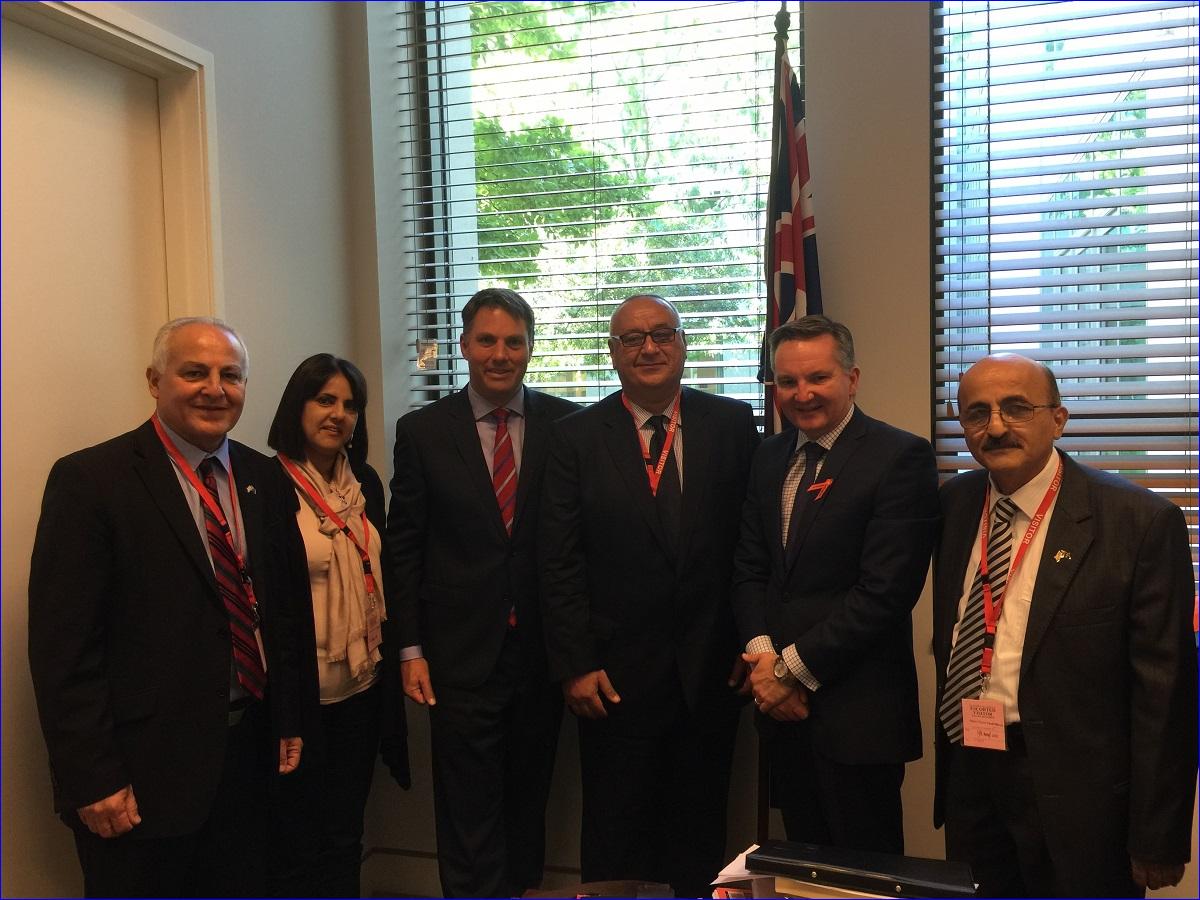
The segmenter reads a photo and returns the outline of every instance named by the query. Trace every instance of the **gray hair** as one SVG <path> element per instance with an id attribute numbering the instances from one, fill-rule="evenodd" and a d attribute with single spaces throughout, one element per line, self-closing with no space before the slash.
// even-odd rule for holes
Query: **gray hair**
<path id="1" fill-rule="evenodd" d="M 244 341 L 234 328 L 218 318 L 206 316 L 193 316 L 172 319 L 163 325 L 157 332 L 153 344 L 150 366 L 153 371 L 162 374 L 165 370 L 169 353 L 169 345 L 172 337 L 180 329 L 193 325 L 205 325 L 222 330 L 235 340 L 240 350 L 243 380 L 248 379 L 249 363 L 248 351 Z"/>

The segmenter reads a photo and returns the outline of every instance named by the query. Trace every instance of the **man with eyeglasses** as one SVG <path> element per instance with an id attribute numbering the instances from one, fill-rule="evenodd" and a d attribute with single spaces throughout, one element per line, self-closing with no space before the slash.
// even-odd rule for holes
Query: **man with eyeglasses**
<path id="1" fill-rule="evenodd" d="M 868 416 L 855 402 L 860 374 L 849 329 L 823 316 L 811 315 L 778 327 L 769 336 L 777 406 L 794 428 L 765 440 L 753 463 L 736 560 L 734 607 L 749 663 L 759 731 L 770 759 L 772 803 L 780 808 L 788 840 L 900 854 L 904 846 L 901 788 L 906 763 L 922 755 L 917 678 L 913 654 L 911 614 L 925 582 L 939 518 L 935 459 L 929 441 Z"/>
<path id="2" fill-rule="evenodd" d="M 1080 465 L 1054 446 L 1069 419 L 1051 370 L 1018 354 L 1000 354 L 983 358 L 963 375 L 958 389 L 959 416 L 967 446 L 984 469 L 957 476 L 941 488 L 945 528 L 935 557 L 934 634 L 937 686 L 935 825 L 945 824 L 947 858 L 969 861 L 982 896 L 1132 896 L 1179 882 L 1192 848 L 1192 814 L 1197 762 L 1196 648 L 1192 626 L 1195 591 L 1187 526 L 1180 508 L 1125 479 Z"/>
<path id="3" fill-rule="evenodd" d="M 585 410 L 558 422 L 546 475 L 540 544 L 543 608 L 551 678 L 561 681 L 567 706 L 578 717 L 583 797 L 581 855 L 583 880 L 635 879 L 670 883 L 679 896 L 708 896 L 711 881 L 725 861 L 726 803 L 743 676 L 730 604 L 730 582 L 738 519 L 751 458 L 759 439 L 748 404 L 681 386 L 688 344 L 676 309 L 660 296 L 638 295 L 623 301 L 610 320 L 609 352 L 623 389 Z"/>

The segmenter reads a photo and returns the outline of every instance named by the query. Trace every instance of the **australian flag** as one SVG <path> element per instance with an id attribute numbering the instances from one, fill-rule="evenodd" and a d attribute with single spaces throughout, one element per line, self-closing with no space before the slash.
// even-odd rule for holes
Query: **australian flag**
<path id="1" fill-rule="evenodd" d="M 766 338 L 779 325 L 806 315 L 822 312 L 822 305 L 814 218 L 804 116 L 804 103 L 798 82 L 784 52 L 779 59 L 779 78 L 776 87 L 773 134 L 775 141 L 769 185 L 768 210 L 765 239 L 765 272 L 767 287 L 767 314 L 759 376 L 765 387 L 767 434 L 778 431 L 771 419 L 775 410 L 772 372 Z"/>

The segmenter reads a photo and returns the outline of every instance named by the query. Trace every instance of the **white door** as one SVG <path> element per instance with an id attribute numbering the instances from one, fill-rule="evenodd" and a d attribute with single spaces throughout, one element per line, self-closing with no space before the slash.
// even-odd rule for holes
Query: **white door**
<path id="1" fill-rule="evenodd" d="M 157 81 L 5 19 L 2 62 L 2 355 L 3 659 L 3 895 L 8 896 L 77 896 L 82 889 L 69 832 L 53 817 L 46 756 L 36 718 L 27 660 L 27 581 L 33 535 L 48 467 L 60 456 L 126 431 L 146 419 L 152 407 L 143 376 L 155 330 L 168 317 Z"/>

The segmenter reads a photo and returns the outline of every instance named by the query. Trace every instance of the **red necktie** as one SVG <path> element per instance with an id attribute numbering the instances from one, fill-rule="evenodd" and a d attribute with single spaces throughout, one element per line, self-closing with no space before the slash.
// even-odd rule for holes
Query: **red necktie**
<path id="1" fill-rule="evenodd" d="M 256 616 L 240 574 L 240 568 L 226 531 L 206 503 L 202 503 L 208 542 L 219 592 L 229 618 L 232 641 L 233 662 L 239 683 L 255 698 L 262 699 L 266 683 L 266 674 L 263 667 L 255 634 Z M 221 506 L 214 468 L 222 464 L 215 457 L 208 457 L 196 468 L 205 488 L 219 507 Z"/>
<path id="2" fill-rule="evenodd" d="M 506 422 L 510 412 L 507 408 L 497 408 L 491 413 L 497 422 L 493 451 L 493 460 L 492 483 L 504 526 L 507 532 L 511 535 L 515 511 L 515 502 L 517 487 L 517 476 L 513 446 Z"/>
<path id="3" fill-rule="evenodd" d="M 507 426 L 507 421 L 510 411 L 506 408 L 496 408 L 491 414 L 497 422 L 493 448 L 493 461 L 492 482 L 502 520 L 507 533 L 511 536 L 515 512 L 515 502 L 517 487 L 517 475 L 513 445 Z M 516 614 L 514 606 L 509 612 L 508 623 L 510 628 L 516 626 Z"/>

